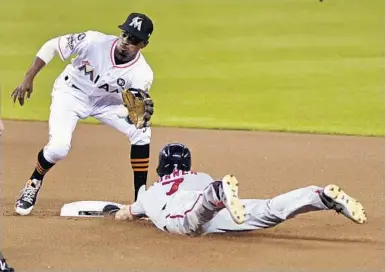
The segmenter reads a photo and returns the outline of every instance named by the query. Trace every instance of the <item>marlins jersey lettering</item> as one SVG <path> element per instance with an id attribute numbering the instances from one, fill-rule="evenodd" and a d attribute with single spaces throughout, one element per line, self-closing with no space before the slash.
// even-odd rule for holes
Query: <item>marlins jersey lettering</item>
<path id="1" fill-rule="evenodd" d="M 112 93 L 119 93 L 125 89 L 132 88 L 141 89 L 147 92 L 150 90 L 153 80 L 153 72 L 140 51 L 137 54 L 133 60 L 128 63 L 119 65 L 115 63 L 114 51 L 119 41 L 118 37 L 94 31 L 89 31 L 82 33 L 64 35 L 58 38 L 58 49 L 60 57 L 63 61 L 67 60 L 71 55 L 78 55 L 66 67 L 59 78 L 63 78 L 75 86 L 75 88 L 89 95 L 100 95 Z"/>

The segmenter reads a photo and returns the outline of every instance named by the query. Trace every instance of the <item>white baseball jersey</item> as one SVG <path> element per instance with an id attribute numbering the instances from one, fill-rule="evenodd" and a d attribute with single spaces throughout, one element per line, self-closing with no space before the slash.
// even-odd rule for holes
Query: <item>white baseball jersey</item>
<path id="1" fill-rule="evenodd" d="M 68 34 L 57 38 L 57 50 L 61 59 L 65 61 L 72 55 L 78 55 L 66 67 L 59 78 L 63 78 L 70 81 L 77 89 L 89 95 L 98 96 L 108 93 L 119 93 L 124 89 L 132 88 L 141 89 L 147 92 L 150 90 L 153 80 L 153 72 L 140 51 L 137 54 L 133 60 L 128 63 L 118 65 L 115 63 L 114 52 L 119 40 L 117 36 L 104 34 L 96 31 L 86 31 L 88 32 L 73 34 Z"/>
<path id="2" fill-rule="evenodd" d="M 212 177 L 205 173 L 187 171 L 175 170 L 171 175 L 167 175 L 161 178 L 149 187 L 144 194 L 139 193 L 139 197 L 143 212 L 139 211 L 137 214 L 145 213 L 160 228 L 163 229 L 162 220 L 157 223 L 157 219 L 160 215 L 162 208 L 175 196 L 177 192 L 186 191 L 202 191 L 213 181 Z"/>

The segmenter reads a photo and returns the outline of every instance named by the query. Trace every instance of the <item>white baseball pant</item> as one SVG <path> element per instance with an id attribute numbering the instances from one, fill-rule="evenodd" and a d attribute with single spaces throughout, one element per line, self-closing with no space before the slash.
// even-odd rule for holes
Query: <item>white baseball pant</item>
<path id="1" fill-rule="evenodd" d="M 64 83 L 56 83 L 52 95 L 52 100 L 50 108 L 49 127 L 49 141 L 42 151 L 47 161 L 54 163 L 66 157 L 71 147 L 72 135 L 79 119 L 85 119 L 90 116 L 94 117 L 103 123 L 109 125 L 114 128 L 125 134 L 133 145 L 145 145 L 150 143 L 151 135 L 151 131 L 150 127 L 143 129 L 137 129 L 134 125 L 129 123 L 123 118 L 119 118 L 116 113 L 118 108 L 123 105 L 121 94 L 116 93 L 112 94 L 105 94 L 101 96 L 90 96 Z"/>
<path id="2" fill-rule="evenodd" d="M 318 195 L 324 190 L 320 187 L 312 186 L 298 189 L 282 194 L 271 199 L 248 199 L 242 200 L 246 210 L 246 219 L 245 223 L 239 225 L 234 222 L 229 213 L 225 208 L 219 208 L 218 204 L 219 200 L 213 190 L 213 186 L 209 186 L 203 192 L 193 191 L 185 191 L 177 192 L 174 198 L 169 201 L 161 217 L 164 217 L 165 231 L 179 234 L 190 235 L 238 231 L 249 231 L 273 227 L 289 219 L 301 214 L 313 211 L 328 210 Z"/>

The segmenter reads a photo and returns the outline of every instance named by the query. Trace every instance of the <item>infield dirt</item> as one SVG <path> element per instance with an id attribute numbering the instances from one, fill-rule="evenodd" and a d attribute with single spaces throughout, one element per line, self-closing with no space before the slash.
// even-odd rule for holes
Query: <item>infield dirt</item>
<path id="1" fill-rule="evenodd" d="M 244 198 L 268 198 L 299 187 L 335 183 L 364 204 L 368 215 L 368 224 L 358 225 L 331 211 L 310 213 L 290 220 L 274 228 L 248 233 L 217 235 L 193 238 L 162 233 L 148 222 L 126 223 L 114 222 L 101 219 L 74 219 L 59 217 L 60 208 L 65 203 L 81 200 L 107 200 L 126 203 L 133 197 L 132 171 L 129 160 L 130 145 L 123 135 L 104 125 L 91 125 L 79 124 L 74 134 L 72 150 L 66 159 L 57 164 L 47 175 L 33 213 L 25 217 L 16 216 L 13 207 L 15 200 L 34 167 L 37 153 L 46 144 L 48 137 L 48 124 L 43 122 L 5 121 L 6 130 L 4 136 L 0 139 L 2 147 L 1 197 L 2 250 L 11 265 L 18 271 L 27 269 L 120 269 L 169 270 L 198 269 L 207 271 L 261 269 L 322 269 L 335 270 L 362 269 L 374 271 L 384 271 L 384 138 L 256 132 L 160 128 L 153 128 L 149 183 L 156 178 L 155 170 L 159 151 L 167 142 L 183 142 L 192 150 L 194 170 L 209 172 L 215 179 L 232 172 L 240 180 L 240 195 Z"/>

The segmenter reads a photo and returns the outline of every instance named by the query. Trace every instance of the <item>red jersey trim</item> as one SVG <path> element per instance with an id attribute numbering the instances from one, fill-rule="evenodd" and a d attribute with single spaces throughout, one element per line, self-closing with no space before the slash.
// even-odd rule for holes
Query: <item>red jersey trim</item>
<path id="1" fill-rule="evenodd" d="M 127 68 L 133 65 L 138 61 L 140 56 L 140 52 L 138 52 L 135 58 L 130 62 L 126 65 L 124 66 L 120 65 L 116 65 L 114 61 L 114 51 L 113 51 L 115 47 L 118 40 L 117 38 L 113 43 L 110 52 L 110 56 L 111 62 L 115 68 Z"/>
<path id="2" fill-rule="evenodd" d="M 59 37 L 58 40 L 58 45 L 59 53 L 62 59 L 62 60 L 66 60 L 65 59 L 60 46 L 60 41 L 61 37 Z"/>
<path id="3" fill-rule="evenodd" d="M 168 218 L 173 219 L 178 218 L 184 218 L 186 215 L 187 214 L 192 211 L 198 202 L 199 200 L 203 195 L 204 194 L 200 194 L 195 202 L 191 208 L 187 210 L 182 214 L 178 214 L 172 215 L 170 214 L 165 217 Z"/>

